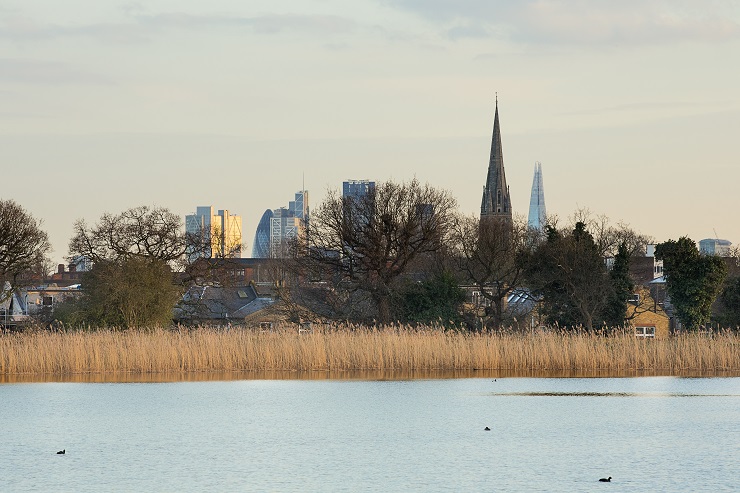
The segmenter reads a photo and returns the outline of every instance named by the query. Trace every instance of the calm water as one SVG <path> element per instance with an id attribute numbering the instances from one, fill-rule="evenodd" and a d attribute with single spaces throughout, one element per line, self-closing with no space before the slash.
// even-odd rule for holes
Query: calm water
<path id="1" fill-rule="evenodd" d="M 258 380 L 163 383 L 45 383 L 0 385 L 0 492 L 226 491 L 442 491 L 465 492 L 490 491 L 635 491 L 740 491 L 740 378 L 649 378 L 602 378 L 529 378 L 384 381 L 346 381 Z M 612 484 L 597 483 L 603 476 L 613 476 Z"/>

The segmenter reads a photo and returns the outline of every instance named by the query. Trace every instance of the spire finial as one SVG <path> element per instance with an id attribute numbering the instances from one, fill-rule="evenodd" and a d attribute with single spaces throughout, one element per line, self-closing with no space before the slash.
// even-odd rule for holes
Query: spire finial
<path id="1" fill-rule="evenodd" d="M 497 92 L 495 92 L 495 101 L 497 107 Z"/>

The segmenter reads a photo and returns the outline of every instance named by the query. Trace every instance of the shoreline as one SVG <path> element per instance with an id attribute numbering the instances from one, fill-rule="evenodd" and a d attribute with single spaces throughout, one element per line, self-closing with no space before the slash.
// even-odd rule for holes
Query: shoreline
<path id="1" fill-rule="evenodd" d="M 256 371 L 249 370 L 224 372 L 204 370 L 196 372 L 168 372 L 146 373 L 96 372 L 57 374 L 0 374 L 0 384 L 57 383 L 162 383 L 217 382 L 267 380 L 343 381 L 395 381 L 418 380 L 470 379 L 479 378 L 493 379 L 522 378 L 544 379 L 553 378 L 586 378 L 590 379 L 637 378 L 658 378 L 665 377 L 698 379 L 703 378 L 740 378 L 740 370 L 714 371 L 671 371 L 637 370 L 617 372 L 607 371 L 595 371 L 535 370 L 531 371 L 487 370 L 454 371 L 442 370 L 404 371 L 399 370 L 289 371 L 282 370 Z"/>

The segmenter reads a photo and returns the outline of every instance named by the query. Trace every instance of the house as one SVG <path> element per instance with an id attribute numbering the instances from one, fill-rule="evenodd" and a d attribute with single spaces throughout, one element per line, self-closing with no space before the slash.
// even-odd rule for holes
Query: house
<path id="1" fill-rule="evenodd" d="M 667 338 L 670 333 L 670 318 L 661 305 L 651 295 L 650 290 L 644 287 L 638 287 L 636 292 L 627 304 L 626 318 L 628 322 L 628 326 L 634 331 L 636 337 L 641 338 L 656 338 L 660 339 Z"/>
<path id="2" fill-rule="evenodd" d="M 81 292 L 81 286 L 77 284 L 66 286 L 59 286 L 55 283 L 18 289 L 12 293 L 9 299 L 0 304 L 0 324 L 6 326 L 17 326 L 29 322 L 33 317 L 37 317 L 41 320 L 49 320 L 55 306 L 60 302 L 70 298 L 78 296 Z M 6 284 L 6 289 L 9 289 L 9 284 Z"/>
<path id="3" fill-rule="evenodd" d="M 279 261 L 269 258 L 216 258 L 212 259 L 200 258 L 188 266 L 182 280 L 186 282 L 195 282 L 202 285 L 243 286 L 254 284 L 261 289 L 269 288 L 275 284 L 276 280 L 281 278 Z"/>
<path id="4" fill-rule="evenodd" d="M 14 328 L 28 321 L 28 315 L 25 306 L 25 297 L 21 292 L 17 290 L 10 292 L 12 288 L 9 282 L 6 281 L 3 286 L 0 295 L 3 295 L 0 302 L 0 327 L 8 329 Z"/>
<path id="5" fill-rule="evenodd" d="M 326 324 L 327 320 L 318 315 L 302 305 L 284 300 L 278 300 L 273 303 L 245 317 L 246 324 L 252 326 L 257 326 L 261 328 L 271 328 L 275 326 L 281 326 L 298 324 L 299 333 L 309 329 L 315 324 Z"/>
<path id="6" fill-rule="evenodd" d="M 60 286 L 56 283 L 52 283 L 24 289 L 25 294 L 26 310 L 27 315 L 32 316 L 42 315 L 46 313 L 51 314 L 55 305 L 67 299 L 79 296 L 81 292 L 81 284 L 74 284 L 67 286 Z"/>
<path id="7" fill-rule="evenodd" d="M 252 285 L 229 287 L 206 285 L 204 286 L 192 286 L 185 293 L 175 309 L 174 316 L 175 321 L 182 323 L 195 324 L 230 324 L 234 323 L 239 324 L 243 323 L 246 316 L 263 309 L 274 302 L 270 297 L 261 297 Z"/>

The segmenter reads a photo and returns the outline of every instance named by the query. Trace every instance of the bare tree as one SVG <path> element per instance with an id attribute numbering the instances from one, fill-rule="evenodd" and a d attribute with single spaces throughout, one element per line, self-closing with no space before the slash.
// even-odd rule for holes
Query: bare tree
<path id="1" fill-rule="evenodd" d="M 365 295 L 374 313 L 369 314 L 381 322 L 388 322 L 392 319 L 391 300 L 396 281 L 403 275 L 407 275 L 414 262 L 441 249 L 447 240 L 453 223 L 456 201 L 448 192 L 421 184 L 415 179 L 407 183 L 386 182 L 377 184 L 375 189 L 360 197 L 340 197 L 336 191 L 330 191 L 328 197 L 311 216 L 306 238 L 308 269 L 329 277 L 334 291 Z M 348 295 L 337 299 L 354 299 Z"/>
<path id="2" fill-rule="evenodd" d="M 127 210 L 117 215 L 105 213 L 94 227 L 89 227 L 82 219 L 74 224 L 75 233 L 69 244 L 69 258 L 84 257 L 93 261 L 93 268 L 83 276 L 83 295 L 75 304 L 81 321 L 89 324 L 131 327 L 149 323 L 165 323 L 171 319 L 174 304 L 181 292 L 174 284 L 173 267 L 180 267 L 184 259 L 187 243 L 181 218 L 165 208 L 141 206 Z"/>
<path id="3" fill-rule="evenodd" d="M 521 286 L 524 268 L 519 258 L 524 251 L 533 245 L 538 233 L 528 227 L 525 220 L 518 217 L 512 222 L 489 218 L 482 220 L 476 216 L 460 216 L 455 222 L 452 235 L 452 244 L 458 249 L 453 255 L 458 268 L 464 275 L 478 290 L 485 299 L 489 300 L 493 309 L 490 314 L 495 327 L 499 327 L 504 317 L 504 300 L 514 288 Z"/>
<path id="4" fill-rule="evenodd" d="M 94 227 L 89 227 L 84 220 L 78 220 L 74 226 L 74 234 L 69 244 L 70 259 L 80 256 L 85 257 L 94 262 L 105 260 L 118 260 L 134 257 L 142 257 L 159 260 L 172 264 L 183 259 L 187 244 L 181 218 L 165 208 L 140 206 L 125 211 L 116 215 L 105 213 Z"/>
<path id="5" fill-rule="evenodd" d="M 615 257 L 621 244 L 625 245 L 630 256 L 644 256 L 646 249 L 646 245 L 654 243 L 654 239 L 650 236 L 639 233 L 634 230 L 627 224 L 620 221 L 615 224 L 605 215 L 595 215 L 589 210 L 584 207 L 575 211 L 571 217 L 570 223 L 565 230 L 572 230 L 579 222 L 584 224 L 586 228 L 591 234 L 601 256 L 605 258 L 611 258 Z"/>
<path id="6" fill-rule="evenodd" d="M 47 260 L 46 256 L 50 249 L 47 233 L 41 229 L 41 221 L 35 219 L 22 207 L 11 200 L 0 200 L 0 302 L 4 302 L 9 298 L 16 286 L 19 278 L 22 274 L 46 265 Z M 11 290 L 4 290 L 5 282 L 9 284 Z"/>

